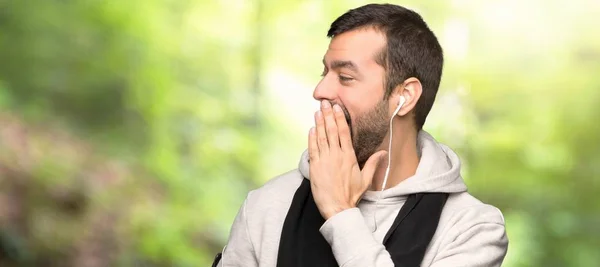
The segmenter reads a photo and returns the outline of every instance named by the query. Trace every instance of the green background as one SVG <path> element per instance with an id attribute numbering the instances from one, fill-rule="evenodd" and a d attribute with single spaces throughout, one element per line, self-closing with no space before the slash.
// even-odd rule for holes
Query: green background
<path id="1" fill-rule="evenodd" d="M 277 174 L 296 168 L 317 103 L 310 98 L 322 68 L 320 61 L 329 43 L 325 33 L 336 16 L 367 1 L 168 0 L 116 1 L 0 0 L 0 266 L 208 266 L 227 240 L 229 228 L 246 194 Z M 500 208 L 505 216 L 510 245 L 504 266 L 595 266 L 600 264 L 600 38 L 598 31 L 600 11 L 599 1 L 477 1 L 473 0 L 425 1 L 392 1 L 419 11 L 441 41 L 447 59 L 437 100 L 424 129 L 457 151 L 463 161 L 463 175 L 473 195 Z"/>

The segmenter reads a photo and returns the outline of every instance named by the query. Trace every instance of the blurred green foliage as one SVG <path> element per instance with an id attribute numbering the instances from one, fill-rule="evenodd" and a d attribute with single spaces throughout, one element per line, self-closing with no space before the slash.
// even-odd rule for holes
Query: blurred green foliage
<path id="1" fill-rule="evenodd" d="M 290 117 L 310 95 L 318 79 L 321 58 L 327 46 L 326 30 L 335 17 L 365 1 L 183 1 L 58 1 L 27 0 L 0 2 L 0 266 L 207 266 L 226 241 L 230 225 L 247 192 L 277 174 L 294 168 L 305 145 L 305 129 Z M 600 127 L 597 121 L 600 114 L 600 37 L 593 34 L 600 7 L 594 0 L 574 4 L 536 0 L 527 2 L 407 1 L 399 3 L 417 9 L 436 32 L 446 51 L 446 67 L 438 99 L 424 129 L 457 150 L 464 161 L 464 175 L 472 193 L 504 211 L 511 244 L 504 266 L 592 266 L 600 262 Z"/>

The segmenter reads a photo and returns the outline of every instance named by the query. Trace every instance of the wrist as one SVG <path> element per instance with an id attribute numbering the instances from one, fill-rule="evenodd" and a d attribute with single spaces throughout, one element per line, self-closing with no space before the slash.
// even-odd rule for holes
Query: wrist
<path id="1" fill-rule="evenodd" d="M 353 205 L 338 205 L 334 207 L 326 210 L 323 215 L 325 220 L 327 220 L 341 212 L 342 212 L 348 209 L 354 208 L 357 206 Z"/>

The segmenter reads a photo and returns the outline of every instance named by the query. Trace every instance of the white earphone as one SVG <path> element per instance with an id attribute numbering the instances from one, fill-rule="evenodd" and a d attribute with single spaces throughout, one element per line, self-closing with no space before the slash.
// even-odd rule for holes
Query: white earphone
<path id="1" fill-rule="evenodd" d="M 404 104 L 406 100 L 404 96 L 400 96 L 400 97 L 399 101 L 398 106 L 394 112 L 392 116 L 393 119 L 393 116 L 397 115 L 401 108 Z"/>
<path id="2" fill-rule="evenodd" d="M 398 106 L 391 117 L 389 125 L 390 125 L 390 130 L 388 150 L 388 166 L 387 166 L 381 191 L 383 191 L 385 188 L 387 181 L 389 173 L 391 160 L 392 141 L 393 135 L 393 129 L 392 125 L 393 119 L 399 112 L 402 107 L 406 101 L 405 97 L 404 96 L 400 96 Z"/>
<path id="3" fill-rule="evenodd" d="M 375 211 L 373 214 L 374 218 L 375 232 L 377 229 L 376 212 L 378 208 L 378 204 L 380 199 L 381 199 L 381 195 L 385 189 L 387 182 L 389 174 L 391 162 L 392 142 L 393 134 L 393 130 L 392 123 L 394 118 L 399 112 L 403 105 L 405 104 L 406 100 L 404 96 L 400 96 L 398 106 L 395 110 L 390 119 L 389 125 L 390 129 L 389 128 L 390 136 L 389 134 L 388 156 L 388 165 L 387 165 L 385 174 L 380 193 L 376 202 L 376 206 Z"/>

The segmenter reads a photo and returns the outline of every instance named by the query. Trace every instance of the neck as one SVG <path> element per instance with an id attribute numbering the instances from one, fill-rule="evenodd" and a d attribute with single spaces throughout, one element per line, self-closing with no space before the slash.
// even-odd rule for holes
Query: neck
<path id="1" fill-rule="evenodd" d="M 391 165 L 386 185 L 386 189 L 393 187 L 397 185 L 404 180 L 414 175 L 419 163 L 419 159 L 417 149 L 417 132 L 413 130 L 406 130 L 411 128 L 404 126 L 397 121 L 393 130 L 394 135 L 392 141 Z M 381 191 L 387 166 L 387 156 L 386 160 L 380 164 L 375 172 L 371 185 L 370 190 L 377 191 Z M 379 150 L 388 150 L 389 138 L 389 134 L 383 141 Z"/>

